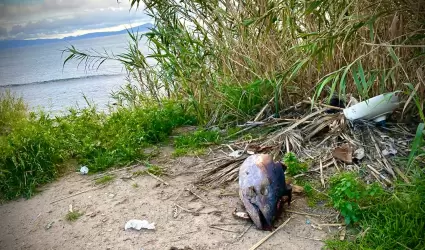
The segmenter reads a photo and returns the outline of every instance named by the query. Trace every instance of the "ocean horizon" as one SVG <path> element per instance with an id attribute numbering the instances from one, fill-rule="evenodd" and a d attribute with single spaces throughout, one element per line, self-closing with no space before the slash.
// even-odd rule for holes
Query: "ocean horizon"
<path id="1" fill-rule="evenodd" d="M 113 91 L 117 91 L 127 83 L 125 69 L 120 62 L 112 60 L 107 61 L 98 68 L 86 68 L 84 64 L 72 60 L 63 65 L 66 55 L 61 52 L 71 44 L 81 51 L 106 51 L 111 54 L 117 54 L 125 52 L 128 42 L 128 34 L 119 34 L 110 36 L 91 38 L 69 42 L 63 41 L 55 43 L 45 44 L 0 50 L 0 92 L 10 90 L 15 96 L 22 96 L 30 111 L 42 110 L 53 115 L 58 115 L 67 112 L 69 108 L 76 107 L 83 108 L 88 106 L 86 99 L 100 110 L 107 110 L 108 106 L 113 100 L 110 95 Z M 147 54 L 147 48 L 143 47 L 142 52 Z"/>

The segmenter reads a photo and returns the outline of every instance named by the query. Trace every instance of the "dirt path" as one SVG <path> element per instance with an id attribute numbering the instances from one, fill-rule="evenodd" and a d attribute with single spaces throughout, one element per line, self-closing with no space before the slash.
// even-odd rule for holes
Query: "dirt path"
<path id="1" fill-rule="evenodd" d="M 235 219 L 231 214 L 237 207 L 240 211 L 241 204 L 237 195 L 237 182 L 225 188 L 206 191 L 195 187 L 190 183 L 196 178 L 197 172 L 202 171 L 202 166 L 196 166 L 204 160 L 196 158 L 184 157 L 169 161 L 170 157 L 162 156 L 163 161 L 157 160 L 157 164 L 166 168 L 170 175 L 162 178 L 170 184 L 168 186 L 148 175 L 142 175 L 129 179 L 132 172 L 143 169 L 142 166 L 116 172 L 116 178 L 106 187 L 88 192 L 53 204 L 50 202 L 96 186 L 92 176 L 83 176 L 76 173 L 71 174 L 45 187 L 43 192 L 28 200 L 14 201 L 0 206 L 1 225 L 0 230 L 0 249 L 145 249 L 248 249 L 270 232 L 257 230 L 253 225 L 240 239 L 241 234 L 252 223 Z M 323 242 L 312 239 L 325 239 L 326 232 L 315 229 L 306 223 L 306 217 L 302 215 L 292 214 L 292 218 L 287 225 L 257 249 L 321 249 Z M 131 219 L 145 219 L 151 222 L 155 222 L 156 230 L 124 231 L 124 224 Z M 294 201 L 291 205 L 292 210 L 320 213 L 308 209 L 303 198 L 295 195 Z M 74 210 L 82 211 L 84 215 L 74 222 L 64 220 L 71 203 Z M 223 225 L 217 226 L 230 231 L 211 228 L 210 224 L 224 224 L 227 223 L 237 223 L 237 225 Z M 284 218 L 280 218 L 276 225 L 279 225 L 291 215 L 285 212 Z M 187 209 L 200 212 L 192 213 L 176 208 L 175 204 Z M 184 189 L 191 188 L 203 201 Z M 321 223 L 319 219 L 312 217 L 311 222 Z"/>

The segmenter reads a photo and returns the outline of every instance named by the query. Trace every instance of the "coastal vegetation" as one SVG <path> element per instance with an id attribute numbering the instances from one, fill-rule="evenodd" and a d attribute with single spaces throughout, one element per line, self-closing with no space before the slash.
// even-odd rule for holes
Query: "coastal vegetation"
<path id="1" fill-rule="evenodd" d="M 138 85 L 129 85 L 113 95 L 119 104 L 108 113 L 98 112 L 94 106 L 83 109 L 71 109 L 67 115 L 57 117 L 27 111 L 22 100 L 7 93 L 0 95 L 0 198 L 7 199 L 32 196 L 38 187 L 77 167 L 76 163 L 88 165 L 93 172 L 146 159 L 143 149 L 157 143 L 166 141 L 174 128 L 184 125 L 196 125 L 201 127 L 199 131 L 175 138 L 176 155 L 200 152 L 207 146 L 225 140 L 221 133 L 207 128 L 230 128 L 252 119 L 268 102 L 273 109 L 273 116 L 277 117 L 280 111 L 302 100 L 313 102 L 328 101 L 335 95 L 347 103 L 349 95 L 361 100 L 388 92 L 400 95 L 404 102 L 402 113 L 398 118 L 417 126 L 408 158 L 398 159 L 413 183 L 397 182 L 391 191 L 363 183 L 357 175 L 343 174 L 334 177 L 327 194 L 329 204 L 342 213 L 353 231 L 361 232 L 347 241 L 327 240 L 328 249 L 424 249 L 425 214 L 423 210 L 425 199 L 424 170 L 422 164 L 424 155 L 424 111 L 425 89 L 424 73 L 425 39 L 425 6 L 418 1 L 401 1 L 385 0 L 373 1 L 357 0 L 353 1 L 273 0 L 267 1 L 131 0 L 132 7 L 146 12 L 153 20 L 154 26 L 149 32 L 142 34 L 130 30 L 127 52 L 119 55 L 81 51 L 72 46 L 64 50 L 65 64 L 70 60 L 80 61 L 87 67 L 101 67 L 104 60 L 118 60 L 124 65 L 129 75 Z M 290 171 L 295 175 L 306 171 L 306 167 L 291 154 L 287 154 L 284 160 L 291 163 Z M 151 53 L 145 56 L 140 50 L 142 36 L 146 39 Z M 306 194 L 314 195 L 315 191 L 307 182 Z"/>

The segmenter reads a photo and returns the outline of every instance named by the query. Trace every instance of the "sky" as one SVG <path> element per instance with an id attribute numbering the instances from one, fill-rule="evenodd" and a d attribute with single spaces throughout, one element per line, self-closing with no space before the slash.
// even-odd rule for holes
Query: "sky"
<path id="1" fill-rule="evenodd" d="M 150 22 L 150 18 L 144 14 L 141 5 L 137 11 L 135 8 L 130 10 L 130 5 L 129 0 L 111 0 L 0 0 L 0 40 L 9 39 L 31 39 L 62 38 L 68 36 L 73 36 L 96 32 L 112 31 L 116 31 Z"/>

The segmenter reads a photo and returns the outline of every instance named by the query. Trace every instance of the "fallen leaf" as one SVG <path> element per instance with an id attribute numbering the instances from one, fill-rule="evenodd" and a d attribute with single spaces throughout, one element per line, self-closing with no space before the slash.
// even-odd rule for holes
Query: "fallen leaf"
<path id="1" fill-rule="evenodd" d="M 353 150 L 350 144 L 346 143 L 338 147 L 336 147 L 333 151 L 332 153 L 333 157 L 340 160 L 350 164 L 352 163 L 353 155 Z"/>

